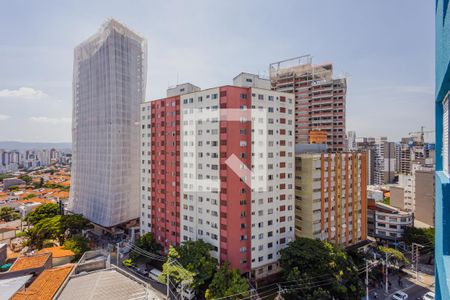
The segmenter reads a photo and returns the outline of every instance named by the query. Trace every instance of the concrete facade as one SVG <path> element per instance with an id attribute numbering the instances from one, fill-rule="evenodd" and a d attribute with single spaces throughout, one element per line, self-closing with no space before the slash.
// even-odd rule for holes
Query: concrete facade
<path id="1" fill-rule="evenodd" d="M 340 246 L 350 246 L 366 239 L 367 235 L 367 202 L 366 169 L 365 154 L 350 152 L 352 153 L 329 154 L 297 154 L 295 180 L 296 189 L 295 214 L 295 232 L 297 237 L 306 237 L 315 239 L 326 240 Z"/>
<path id="2" fill-rule="evenodd" d="M 282 92 L 294 93 L 295 97 L 295 133 L 296 143 L 309 143 L 309 139 L 310 131 L 317 130 L 327 132 L 328 136 L 327 144 L 329 149 L 334 152 L 342 152 L 346 150 L 346 99 L 347 83 L 346 78 L 335 78 L 333 74 L 333 64 L 328 64 L 316 65 L 312 63 L 312 56 L 307 55 L 270 64 L 269 70 L 272 89 Z"/>
<path id="3" fill-rule="evenodd" d="M 435 182 L 435 175 L 433 170 L 416 170 L 415 173 L 415 218 L 420 221 L 430 226 L 434 226 L 435 194 L 434 196 Z"/>
<path id="4" fill-rule="evenodd" d="M 413 226 L 414 222 L 414 218 L 412 212 L 406 212 L 385 204 L 371 200 L 368 201 L 368 230 L 369 236 L 373 237 L 381 241 L 386 241 L 390 243 L 397 243 L 402 239 L 405 228 Z"/>
<path id="5" fill-rule="evenodd" d="M 171 245 L 179 245 L 184 241 L 201 239 L 213 246 L 212 255 L 220 261 L 229 261 L 231 266 L 255 278 L 265 277 L 279 271 L 277 262 L 280 256 L 279 251 L 294 239 L 294 99 L 291 94 L 253 87 L 223 86 L 147 102 L 141 105 L 141 232 L 152 232 L 157 240 L 167 249 Z"/>

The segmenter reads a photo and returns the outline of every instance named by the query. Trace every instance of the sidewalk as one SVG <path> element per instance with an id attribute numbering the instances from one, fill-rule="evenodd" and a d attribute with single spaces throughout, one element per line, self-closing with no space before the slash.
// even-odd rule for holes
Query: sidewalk
<path id="1" fill-rule="evenodd" d="M 421 286 L 428 287 L 433 287 L 434 290 L 435 277 L 434 276 L 419 272 L 419 277 L 417 281 L 416 278 L 416 273 L 410 269 L 403 269 L 403 271 L 409 275 L 409 279 L 416 284 Z"/>
<path id="2" fill-rule="evenodd" d="M 388 288 L 388 292 L 386 295 L 384 282 L 380 282 L 380 287 L 369 290 L 369 300 L 391 299 L 391 295 L 397 291 L 401 290 L 405 292 L 411 297 L 408 298 L 416 300 L 417 296 L 422 296 L 425 290 L 430 290 L 434 291 L 434 277 L 432 276 L 421 273 L 419 273 L 419 281 L 415 280 L 416 273 L 411 270 L 404 269 L 405 273 L 407 273 L 407 276 L 403 276 L 399 282 L 398 275 L 394 274 L 389 276 L 390 287 Z M 375 293 L 377 294 L 377 298 L 374 297 Z"/>

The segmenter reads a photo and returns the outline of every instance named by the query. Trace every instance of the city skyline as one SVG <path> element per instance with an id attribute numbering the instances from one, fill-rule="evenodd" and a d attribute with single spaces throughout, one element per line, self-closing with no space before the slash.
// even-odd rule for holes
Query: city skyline
<path id="1" fill-rule="evenodd" d="M 89 12 L 85 9 L 87 4 L 51 8 L 54 12 L 51 17 L 46 12 L 51 3 L 35 4 L 12 4 L 0 14 L 6 25 L 0 31 L 8 43 L 0 44 L 0 53 L 5 59 L 0 62 L 0 68 L 5 71 L 0 74 L 0 128 L 0 140 L 63 142 L 70 141 L 73 49 L 79 41 L 93 32 L 111 15 L 117 18 L 147 38 L 149 45 L 149 69 L 145 101 L 163 97 L 167 86 L 189 81 L 203 88 L 231 83 L 230 78 L 242 71 L 268 75 L 268 65 L 275 61 L 305 54 L 312 54 L 316 63 L 333 62 L 336 74 L 348 74 L 347 115 L 347 130 L 355 130 L 358 136 L 388 136 L 390 140 L 397 141 L 411 131 L 418 131 L 423 124 L 427 130 L 434 130 L 433 110 L 428 104 L 434 95 L 433 50 L 434 38 L 432 22 L 434 10 L 433 3 L 418 3 L 414 6 L 405 1 L 393 3 L 386 1 L 374 4 L 345 1 L 325 5 L 311 2 L 287 2 L 279 14 L 273 14 L 276 2 L 247 2 L 241 5 L 239 11 L 234 10 L 236 3 L 210 3 L 199 1 L 188 5 L 180 3 L 142 3 L 132 8 L 115 3 L 105 6 L 98 3 L 89 3 Z M 199 11 L 204 18 L 192 18 L 193 13 Z M 381 23 L 369 21 L 381 17 L 386 21 Z M 402 22 L 398 23 L 398 10 L 402 10 Z M 21 26 L 13 26 L 22 19 Z M 341 31 L 343 39 L 335 33 Z M 264 44 L 269 39 L 273 42 Z"/>

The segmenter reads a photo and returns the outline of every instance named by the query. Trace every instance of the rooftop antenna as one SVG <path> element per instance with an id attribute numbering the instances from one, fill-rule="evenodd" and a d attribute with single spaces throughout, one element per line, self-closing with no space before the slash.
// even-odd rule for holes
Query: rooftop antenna
<path id="1" fill-rule="evenodd" d="M 179 83 L 179 73 L 177 71 L 177 86 Z"/>

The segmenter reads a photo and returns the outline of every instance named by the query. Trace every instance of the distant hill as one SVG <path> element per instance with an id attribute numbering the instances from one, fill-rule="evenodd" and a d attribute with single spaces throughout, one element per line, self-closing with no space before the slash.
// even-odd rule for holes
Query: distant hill
<path id="1" fill-rule="evenodd" d="M 11 150 L 17 150 L 21 151 L 33 149 L 39 150 L 40 149 L 49 149 L 53 148 L 61 150 L 70 150 L 71 148 L 71 143 L 38 143 L 7 141 L 0 141 L 0 149 Z"/>

